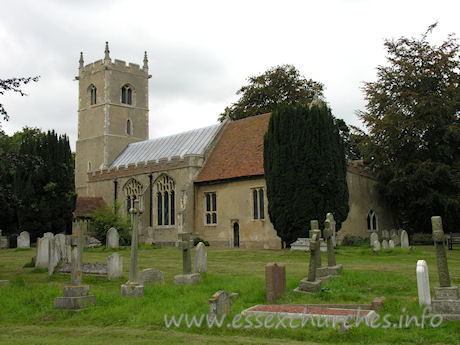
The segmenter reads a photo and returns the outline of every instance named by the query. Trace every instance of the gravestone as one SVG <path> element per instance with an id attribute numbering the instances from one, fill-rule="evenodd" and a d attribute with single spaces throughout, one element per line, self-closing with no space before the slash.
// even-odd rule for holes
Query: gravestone
<path id="1" fill-rule="evenodd" d="M 36 259 L 35 263 L 35 267 L 48 268 L 49 259 L 50 243 L 54 236 L 53 234 L 48 232 L 44 234 L 42 238 L 37 238 Z"/>
<path id="2" fill-rule="evenodd" d="M 281 296 L 285 294 L 286 288 L 286 271 L 284 265 L 279 265 L 275 263 L 268 263 L 265 267 L 266 289 L 266 298 L 267 302 L 273 302 Z"/>
<path id="3" fill-rule="evenodd" d="M 387 240 L 385 240 L 387 239 L 383 240 L 381 246 L 382 250 L 385 250 L 389 248 L 389 245 Z"/>
<path id="4" fill-rule="evenodd" d="M 318 233 L 314 233 L 311 239 L 310 244 L 310 259 L 308 277 L 301 280 L 299 284 L 299 287 L 294 290 L 294 293 L 312 293 L 316 292 L 320 289 L 321 285 L 321 280 L 317 279 L 316 274 L 317 270 L 316 263 L 316 256 L 318 252 L 319 254 L 320 248 L 320 243 Z"/>
<path id="5" fill-rule="evenodd" d="M 327 242 L 328 260 L 328 275 L 332 276 L 335 275 L 340 275 L 341 272 L 343 267 L 340 263 L 339 265 L 336 264 L 334 248 L 332 234 L 333 229 L 332 228 L 329 220 L 327 218 L 325 222 L 324 232 L 324 236 Z"/>
<path id="6" fill-rule="evenodd" d="M 391 237 L 392 242 L 393 240 L 394 246 L 399 246 L 400 244 L 400 236 L 395 233 L 395 235 L 394 233 Z"/>
<path id="7" fill-rule="evenodd" d="M 82 268 L 81 266 L 82 258 L 79 257 L 82 250 L 83 243 L 81 240 L 84 234 L 73 232 L 78 229 L 73 229 L 72 235 L 66 238 L 67 244 L 71 245 L 71 263 L 72 267 L 71 274 L 71 280 L 70 285 L 63 287 L 63 297 L 57 297 L 54 302 L 54 309 L 64 309 L 79 310 L 95 304 L 95 296 L 89 295 L 89 286 L 85 285 L 82 285 Z"/>
<path id="8" fill-rule="evenodd" d="M 390 249 L 394 249 L 395 247 L 394 241 L 393 240 L 389 240 L 388 243 L 388 245 Z"/>
<path id="9" fill-rule="evenodd" d="M 137 265 L 138 243 L 138 234 L 140 222 L 140 214 L 143 213 L 139 208 L 139 199 L 134 201 L 134 208 L 131 208 L 130 210 L 132 225 L 131 255 L 130 260 L 130 265 L 129 278 L 128 282 L 122 285 L 120 289 L 121 296 L 140 297 L 144 296 L 144 285 L 137 283 Z"/>
<path id="10" fill-rule="evenodd" d="M 291 243 L 290 248 L 291 252 L 293 250 L 308 251 L 310 247 L 310 238 L 298 238 L 295 242 Z"/>
<path id="11" fill-rule="evenodd" d="M 196 248 L 194 260 L 194 273 L 206 273 L 207 269 L 207 255 L 206 248 L 203 242 L 199 242 Z"/>
<path id="12" fill-rule="evenodd" d="M 417 284 L 418 290 L 419 304 L 420 306 L 425 305 L 431 305 L 431 301 L 430 290 L 429 280 L 428 267 L 425 260 L 418 260 L 416 268 Z"/>
<path id="13" fill-rule="evenodd" d="M 391 229 L 390 232 L 390 238 L 392 238 L 392 236 L 397 235 L 397 233 L 396 229 Z"/>
<path id="14" fill-rule="evenodd" d="M 57 266 L 60 260 L 58 251 L 56 247 L 56 238 L 52 238 L 54 239 L 50 239 L 49 243 L 48 262 L 48 276 L 51 276 L 54 272 L 55 267 Z"/>
<path id="15" fill-rule="evenodd" d="M 219 321 L 224 316 L 230 315 L 232 311 L 232 299 L 230 295 L 226 292 L 222 290 L 217 291 L 209 301 L 209 311 L 210 319 L 217 318 Z"/>
<path id="16" fill-rule="evenodd" d="M 57 253 L 58 259 L 59 261 L 66 262 L 70 262 L 71 260 L 71 246 L 67 243 L 65 234 L 60 233 L 56 235 L 54 239 L 55 241 L 55 245 Z"/>
<path id="17" fill-rule="evenodd" d="M 147 283 L 159 283 L 163 284 L 164 282 L 164 274 L 162 271 L 152 268 L 146 268 L 148 269 L 141 270 L 138 275 L 138 281 L 139 283 L 144 285 Z"/>
<path id="18" fill-rule="evenodd" d="M 106 248 L 110 249 L 113 248 L 119 248 L 119 235 L 117 229 L 116 229 L 112 227 L 107 231 L 106 238 Z"/>
<path id="19" fill-rule="evenodd" d="M 373 251 L 379 251 L 381 250 L 381 246 L 379 241 L 377 239 L 375 242 L 374 240 L 373 247 Z"/>
<path id="20" fill-rule="evenodd" d="M 382 233 L 382 238 L 387 240 L 390 239 L 390 234 L 388 230 L 383 230 Z"/>
<path id="21" fill-rule="evenodd" d="M 17 248 L 30 248 L 30 236 L 28 232 L 26 231 L 22 231 L 17 238 Z"/>
<path id="22" fill-rule="evenodd" d="M 108 257 L 107 268 L 107 279 L 109 280 L 116 279 L 121 277 L 123 273 L 123 257 L 117 253 L 114 253 Z"/>
<path id="23" fill-rule="evenodd" d="M 433 313 L 440 314 L 442 315 L 444 319 L 450 319 L 460 321 L 460 301 L 459 297 L 458 286 L 451 286 L 445 249 L 444 246 L 444 233 L 442 227 L 442 219 L 438 216 L 433 216 L 431 219 L 432 222 L 433 238 L 436 250 L 436 257 L 440 287 L 434 287 L 434 298 L 432 301 Z"/>
<path id="24" fill-rule="evenodd" d="M 407 232 L 404 230 L 402 230 L 401 235 L 401 248 L 408 249 L 409 247 L 409 240 Z"/>
<path id="25" fill-rule="evenodd" d="M 374 242 L 377 241 L 379 241 L 378 236 L 378 234 L 374 232 L 374 234 L 373 232 L 370 236 L 370 246 L 374 246 Z"/>
<path id="26" fill-rule="evenodd" d="M 0 286 L 4 285 L 8 285 L 9 284 L 9 280 L 0 280 Z"/>
<path id="27" fill-rule="evenodd" d="M 0 249 L 8 249 L 9 247 L 9 241 L 7 236 L 2 236 L 2 230 L 0 230 Z"/>
<path id="28" fill-rule="evenodd" d="M 331 232 L 332 232 L 332 243 L 335 248 L 337 244 L 336 235 L 336 222 L 332 213 L 327 213 L 326 218 L 326 220 L 329 220 Z"/>
<path id="29" fill-rule="evenodd" d="M 309 239 L 310 237 L 311 239 L 313 235 L 315 230 L 319 230 L 319 225 L 318 220 L 311 220 L 310 223 Z"/>

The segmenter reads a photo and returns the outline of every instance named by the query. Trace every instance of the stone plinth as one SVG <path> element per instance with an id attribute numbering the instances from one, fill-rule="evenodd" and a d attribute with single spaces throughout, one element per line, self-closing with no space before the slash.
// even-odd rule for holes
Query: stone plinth
<path id="1" fill-rule="evenodd" d="M 0 286 L 4 285 L 8 285 L 9 284 L 9 280 L 0 280 Z"/>
<path id="2" fill-rule="evenodd" d="M 121 296 L 134 297 L 142 297 L 144 294 L 144 286 L 140 284 L 132 282 L 128 282 L 125 284 L 121 285 L 120 291 L 121 295 Z"/>
<path id="3" fill-rule="evenodd" d="M 201 276 L 199 273 L 196 273 L 192 274 L 188 274 L 176 275 L 174 278 L 174 284 L 177 285 L 195 285 L 201 282 Z"/>
<path id="4" fill-rule="evenodd" d="M 329 275 L 332 276 L 336 275 L 340 275 L 343 269 L 343 265 L 342 264 L 338 264 L 334 266 L 328 266 Z"/>
<path id="5" fill-rule="evenodd" d="M 54 303 L 54 309 L 61 309 L 78 310 L 83 309 L 95 304 L 95 296 L 89 296 L 89 286 L 81 285 L 75 286 L 63 286 L 63 297 L 59 297 L 55 298 Z"/>
<path id="6" fill-rule="evenodd" d="M 325 277 L 329 276 L 329 272 L 328 267 L 320 267 L 316 269 L 316 277 L 320 279 Z"/>
<path id="7" fill-rule="evenodd" d="M 315 293 L 319 291 L 322 282 L 319 280 L 311 281 L 307 281 L 309 280 L 305 278 L 300 281 L 299 286 L 298 288 L 294 289 L 294 293 Z"/>
<path id="8" fill-rule="evenodd" d="M 434 297 L 431 302 L 432 306 L 432 314 L 441 314 L 444 318 L 454 320 L 460 320 L 460 302 L 458 288 L 457 286 L 452 286 L 448 287 L 434 287 Z"/>

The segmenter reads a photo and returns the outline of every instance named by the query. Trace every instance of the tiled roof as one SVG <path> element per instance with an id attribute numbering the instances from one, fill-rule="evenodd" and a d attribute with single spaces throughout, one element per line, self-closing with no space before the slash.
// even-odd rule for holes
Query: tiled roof
<path id="1" fill-rule="evenodd" d="M 264 114 L 231 122 L 228 124 L 215 148 L 207 160 L 204 167 L 195 180 L 196 183 L 230 179 L 242 177 L 256 176 L 264 174 L 263 163 L 263 138 L 268 126 L 270 114 Z"/>
<path id="2" fill-rule="evenodd" d="M 96 210 L 102 207 L 106 207 L 107 205 L 103 199 L 102 197 L 77 197 L 76 204 L 76 208 L 74 212 L 73 211 L 74 217 L 86 217 L 92 213 Z"/>
<path id="3" fill-rule="evenodd" d="M 193 154 L 201 155 L 205 153 L 206 148 L 218 132 L 221 124 L 210 126 L 181 133 L 165 137 L 148 140 L 129 144 L 110 165 L 110 168 L 125 166 L 132 164 L 137 164 L 142 162 L 155 161 L 157 162 L 161 159 L 170 159 L 175 156 L 183 158 L 184 155 Z"/>

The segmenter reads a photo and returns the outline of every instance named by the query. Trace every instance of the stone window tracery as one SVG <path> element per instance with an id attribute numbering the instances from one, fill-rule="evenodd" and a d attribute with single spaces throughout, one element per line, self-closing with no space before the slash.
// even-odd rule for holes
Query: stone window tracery
<path id="1" fill-rule="evenodd" d="M 133 89 L 130 85 L 126 84 L 127 85 L 122 86 L 121 91 L 121 103 L 124 104 L 132 105 L 133 93 Z"/>
<path id="2" fill-rule="evenodd" d="M 162 175 L 155 183 L 155 189 L 157 196 L 157 224 L 160 226 L 171 226 L 175 225 L 175 183 L 173 179 L 166 175 Z"/>
<path id="3" fill-rule="evenodd" d="M 129 213 L 129 210 L 134 207 L 134 201 L 138 199 L 142 193 L 143 188 L 141 183 L 136 180 L 132 177 L 125 185 L 123 189 L 126 197 L 126 205 L 127 213 Z"/>

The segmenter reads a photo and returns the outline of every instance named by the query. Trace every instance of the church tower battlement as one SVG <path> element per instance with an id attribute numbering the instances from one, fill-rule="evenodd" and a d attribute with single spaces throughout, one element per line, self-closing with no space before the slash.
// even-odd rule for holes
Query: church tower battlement
<path id="1" fill-rule="evenodd" d="M 76 190 L 79 196 L 87 196 L 88 173 L 106 168 L 129 143 L 148 140 L 148 80 L 149 79 L 147 53 L 145 52 L 142 66 L 132 63 L 127 64 L 123 61 L 110 58 L 108 42 L 106 42 L 104 58 L 84 66 L 83 53 L 80 54 L 79 67 L 79 73 L 76 78 L 79 82 L 78 121 L 78 138 L 76 143 L 75 176 L 75 182 Z"/>

